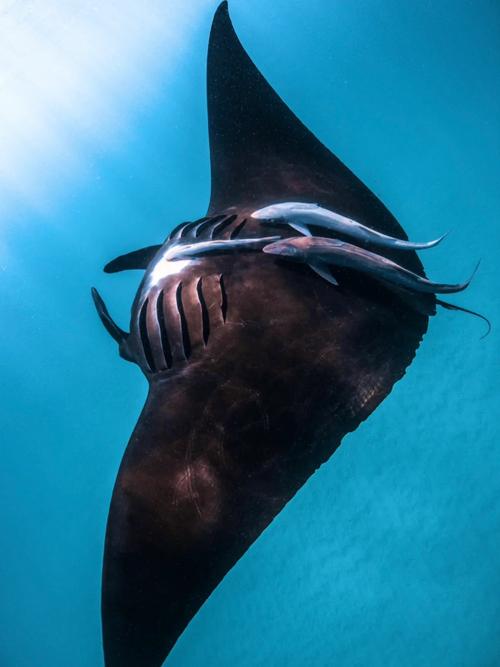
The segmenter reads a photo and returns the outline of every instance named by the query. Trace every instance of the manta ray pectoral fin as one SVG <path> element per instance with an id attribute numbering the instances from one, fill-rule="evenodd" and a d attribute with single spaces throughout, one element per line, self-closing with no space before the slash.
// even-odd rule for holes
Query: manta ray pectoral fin
<path id="1" fill-rule="evenodd" d="M 308 263 L 309 267 L 322 278 L 333 285 L 338 287 L 338 282 L 332 274 L 329 268 L 326 264 L 319 262 L 314 263 Z"/>
<path id="2" fill-rule="evenodd" d="M 302 224 L 298 223 L 288 222 L 289 226 L 292 228 L 305 236 L 312 236 L 312 234 L 308 227 Z"/>
<path id="3" fill-rule="evenodd" d="M 153 258 L 161 247 L 161 245 L 154 245 L 131 252 L 120 256 L 114 259 L 103 268 L 106 273 L 115 273 L 127 270 L 145 270 Z"/>
<path id="4" fill-rule="evenodd" d="M 92 288 L 91 293 L 98 314 L 105 328 L 115 341 L 120 344 L 126 341 L 128 334 L 119 327 L 112 319 L 103 300 L 98 292 L 95 288 Z"/>

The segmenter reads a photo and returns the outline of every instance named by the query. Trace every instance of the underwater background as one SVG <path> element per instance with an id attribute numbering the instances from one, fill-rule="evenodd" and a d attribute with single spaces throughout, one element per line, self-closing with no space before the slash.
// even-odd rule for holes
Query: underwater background
<path id="1" fill-rule="evenodd" d="M 500 5 L 497 0 L 466 1 L 326 0 L 231 0 L 230 9 L 235 28 L 254 61 L 300 119 L 382 199 L 413 239 L 428 239 L 452 230 L 440 247 L 421 255 L 430 278 L 459 283 L 483 260 L 470 288 L 452 301 L 487 314 L 494 328 L 483 341 L 484 323 L 460 313 L 438 312 L 408 372 L 378 409 L 318 471 L 227 576 L 185 631 L 167 662 L 172 667 L 218 666 L 493 667 L 500 665 L 500 447 L 498 420 L 500 376 L 500 87 Z M 0 667 L 95 667 L 103 664 L 100 631 L 100 580 L 105 523 L 116 470 L 147 393 L 146 381 L 137 368 L 118 359 L 116 347 L 99 322 L 90 297 L 90 286 L 98 287 L 118 322 L 125 328 L 140 273 L 104 276 L 103 264 L 121 253 L 160 242 L 178 222 L 203 216 L 209 199 L 209 165 L 205 91 L 206 48 L 215 2 L 207 0 L 86 3 L 82 0 L 0 1 L 0 212 L 1 400 Z"/>

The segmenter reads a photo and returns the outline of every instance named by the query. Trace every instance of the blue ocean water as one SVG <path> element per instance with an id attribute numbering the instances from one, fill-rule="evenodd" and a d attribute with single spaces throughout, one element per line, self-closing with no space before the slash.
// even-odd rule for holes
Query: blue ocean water
<path id="1" fill-rule="evenodd" d="M 468 276 L 479 257 L 482 265 L 469 289 L 454 301 L 489 315 L 494 332 L 482 341 L 483 324 L 471 317 L 442 311 L 435 318 L 411 368 L 383 404 L 315 475 L 224 580 L 183 634 L 167 663 L 173 667 L 337 666 L 342 667 L 494 667 L 500 664 L 500 445 L 499 433 L 500 211 L 500 5 L 494 0 L 399 3 L 395 0 L 309 1 L 233 0 L 230 8 L 235 27 L 256 64 L 301 119 L 379 195 L 413 238 L 425 239 L 452 230 L 445 242 L 422 257 L 430 277 L 457 283 Z M 158 242 L 178 221 L 204 215 L 210 191 L 205 98 L 205 51 L 215 2 L 148 2 L 140 9 L 103 3 L 118 20 L 105 23 L 102 9 L 82 16 L 82 2 L 70 20 L 55 10 L 37 23 L 51 1 L 24 14 L 15 2 L 0 11 L 0 25 L 16 26 L 23 43 L 0 56 L 9 101 L 22 100 L 0 132 L 1 405 L 2 463 L 0 470 L 1 535 L 0 660 L 1 667 L 94 667 L 102 664 L 99 607 L 101 558 L 108 504 L 118 465 L 148 389 L 139 369 L 118 359 L 116 348 L 99 323 L 90 298 L 90 286 L 97 286 L 124 329 L 139 275 L 104 276 L 100 268 L 117 254 Z M 78 53 L 61 37 L 80 20 L 89 39 Z M 29 68 L 36 65 L 58 90 L 30 83 Z M 52 61 L 29 60 L 30 45 L 44 55 L 49 25 Z M 79 81 L 83 61 L 92 77 Z M 89 50 L 97 54 L 90 66 L 85 59 Z M 113 29 L 113 40 L 96 41 Z"/>

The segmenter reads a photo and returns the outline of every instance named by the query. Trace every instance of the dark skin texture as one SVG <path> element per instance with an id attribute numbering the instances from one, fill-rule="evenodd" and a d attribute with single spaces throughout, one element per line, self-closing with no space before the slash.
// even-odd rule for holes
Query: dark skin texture
<path id="1" fill-rule="evenodd" d="M 102 609 L 106 667 L 160 667 L 187 624 L 223 577 L 313 473 L 335 451 L 344 436 L 368 417 L 405 373 L 426 330 L 429 318 L 380 284 L 354 272 L 335 270 L 340 284 L 336 289 L 304 266 L 289 264 L 258 251 L 202 258 L 163 280 L 135 300 L 125 356 L 139 364 L 150 382 L 148 399 L 125 453 L 112 498 L 105 545 Z M 208 215 L 235 214 L 217 238 L 230 238 L 245 218 L 241 239 L 263 236 L 263 226 L 249 218 L 253 210 L 278 201 L 314 201 L 390 235 L 407 238 L 400 226 L 379 200 L 299 122 L 259 74 L 236 38 L 224 3 L 216 13 L 209 50 L 208 93 L 212 170 L 212 197 Z M 414 252 L 384 254 L 422 275 L 421 265 Z M 295 235 L 292 229 L 265 227 L 266 234 Z"/>

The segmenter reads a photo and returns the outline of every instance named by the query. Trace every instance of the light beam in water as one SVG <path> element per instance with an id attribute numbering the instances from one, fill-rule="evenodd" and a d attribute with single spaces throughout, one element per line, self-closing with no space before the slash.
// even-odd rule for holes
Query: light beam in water
<path id="1" fill-rule="evenodd" d="M 0 202 L 4 211 L 8 203 L 28 205 L 36 209 L 46 209 L 62 191 L 74 181 L 82 178 L 101 153 L 125 138 L 134 103 L 150 100 L 156 88 L 155 73 L 161 78 L 163 88 L 168 74 L 174 72 L 174 66 L 190 31 L 195 30 L 204 6 L 210 6 L 209 0 L 193 0 L 189 2 L 150 0 L 138 3 L 131 0 L 105 0 L 100 3 L 90 3 L 86 0 L 34 0 L 30 2 L 11 1 L 0 5 Z"/>

